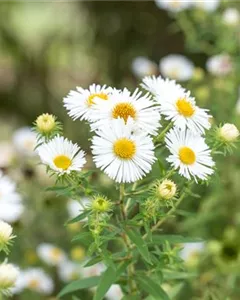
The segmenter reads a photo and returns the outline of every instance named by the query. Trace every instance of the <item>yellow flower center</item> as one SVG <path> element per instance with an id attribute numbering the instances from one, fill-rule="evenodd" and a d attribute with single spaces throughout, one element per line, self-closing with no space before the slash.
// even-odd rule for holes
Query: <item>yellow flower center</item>
<path id="1" fill-rule="evenodd" d="M 176 105 L 178 112 L 185 117 L 190 117 L 194 114 L 195 110 L 191 103 L 184 98 L 181 98 L 177 100 Z"/>
<path id="2" fill-rule="evenodd" d="M 136 117 L 136 111 L 134 107 L 131 103 L 127 103 L 122 102 L 122 103 L 117 104 L 114 108 L 112 112 L 112 116 L 115 120 L 116 119 L 119 117 L 123 119 L 124 119 L 125 123 L 127 122 L 128 117 L 132 117 L 134 120 Z"/>
<path id="3" fill-rule="evenodd" d="M 115 154 L 119 157 L 123 159 L 132 159 L 134 155 L 136 152 L 136 146 L 134 142 L 128 139 L 124 138 L 123 138 L 116 141 L 113 146 L 113 150 Z"/>
<path id="4" fill-rule="evenodd" d="M 94 99 L 94 98 L 98 97 L 96 98 L 99 98 L 103 100 L 108 100 L 108 95 L 102 92 L 100 93 L 95 93 L 89 96 L 87 100 L 87 105 L 90 106 L 93 104 L 95 104 Z"/>
<path id="5" fill-rule="evenodd" d="M 36 289 L 39 285 L 39 281 L 36 279 L 31 279 L 28 284 L 28 287 L 32 289 Z"/>
<path id="6" fill-rule="evenodd" d="M 53 163 L 54 161 L 54 163 L 56 167 L 61 169 L 66 170 L 71 166 L 71 159 L 68 157 L 64 155 L 59 155 L 55 157 Z"/>
<path id="7" fill-rule="evenodd" d="M 182 163 L 186 164 L 187 165 L 192 165 L 196 160 L 196 156 L 192 149 L 191 149 L 188 147 L 182 147 L 181 149 L 180 147 L 179 153 L 179 157 Z"/>
<path id="8" fill-rule="evenodd" d="M 54 260 L 59 260 L 61 257 L 62 251 L 61 250 L 57 248 L 53 248 L 50 253 L 51 258 Z"/>

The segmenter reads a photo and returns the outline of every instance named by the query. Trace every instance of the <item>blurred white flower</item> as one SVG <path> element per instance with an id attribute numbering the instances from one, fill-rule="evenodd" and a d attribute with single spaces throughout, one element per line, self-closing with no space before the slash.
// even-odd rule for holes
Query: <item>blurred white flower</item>
<path id="1" fill-rule="evenodd" d="M 84 267 L 82 269 L 82 275 L 84 278 L 96 276 L 100 276 L 106 269 L 106 266 L 102 263 L 98 263 L 92 266 L 86 267 Z"/>
<path id="2" fill-rule="evenodd" d="M 212 12 L 216 10 L 220 4 L 220 0 L 193 0 L 192 2 L 194 6 L 195 6 L 200 9 L 210 12 Z"/>
<path id="3" fill-rule="evenodd" d="M 166 77 L 180 81 L 186 81 L 192 78 L 194 71 L 194 64 L 186 57 L 182 55 L 175 54 L 171 54 L 166 56 L 161 59 L 159 64 L 160 72 L 164 77 Z"/>
<path id="4" fill-rule="evenodd" d="M 197 242 L 195 243 L 185 243 L 183 244 L 183 248 L 180 252 L 180 256 L 183 260 L 187 262 L 188 261 L 194 258 L 199 255 L 203 251 L 205 247 L 205 243 L 203 242 Z"/>
<path id="5" fill-rule="evenodd" d="M 64 282 L 68 282 L 79 279 L 80 278 L 82 273 L 80 265 L 67 260 L 66 260 L 59 265 L 58 270 L 58 274 L 60 279 Z"/>
<path id="6" fill-rule="evenodd" d="M 216 76 L 224 76 L 228 74 L 232 71 L 233 67 L 231 57 L 227 54 L 221 54 L 210 57 L 207 61 L 206 66 L 206 67 L 208 71 L 212 74 Z"/>
<path id="7" fill-rule="evenodd" d="M 189 8 L 192 4 L 192 0 L 155 0 L 156 4 L 159 8 L 164 9 L 171 12 L 176 13 Z"/>
<path id="8" fill-rule="evenodd" d="M 34 150 L 37 144 L 36 133 L 33 132 L 30 127 L 24 127 L 15 131 L 14 135 L 13 136 L 13 144 L 16 150 L 17 154 L 28 157 L 32 157 L 36 155 L 36 153 Z"/>
<path id="9" fill-rule="evenodd" d="M 37 253 L 40 259 L 47 264 L 51 266 L 55 266 L 59 265 L 66 260 L 66 255 L 63 250 L 56 246 L 51 244 L 45 243 L 41 243 L 43 244 L 38 245 L 37 249 Z"/>
<path id="10" fill-rule="evenodd" d="M 39 268 L 32 268 L 26 270 L 21 273 L 22 279 L 24 283 L 24 287 L 39 293 L 41 294 L 48 295 L 52 293 L 54 288 L 54 284 L 53 281 L 47 273 L 43 270 Z"/>
<path id="11" fill-rule="evenodd" d="M 136 57 L 132 62 L 132 71 L 135 76 L 141 79 L 142 78 L 145 76 L 154 75 L 156 75 L 158 71 L 158 68 L 156 63 L 148 59 L 147 57 L 139 56 L 140 57 Z"/>
<path id="12" fill-rule="evenodd" d="M 43 144 L 37 148 L 37 151 L 43 164 L 50 167 L 54 171 L 60 175 L 64 174 L 64 173 L 68 174 L 73 171 L 81 171 L 82 167 L 86 163 L 85 154 L 75 142 L 75 144 L 71 141 L 63 137 L 58 135 L 48 142 Z"/>
<path id="13" fill-rule="evenodd" d="M 120 285 L 116 284 L 113 284 L 108 291 L 105 296 L 108 300 L 121 300 L 123 297 L 124 296 L 122 291 Z"/>
<path id="14" fill-rule="evenodd" d="M 239 11 L 235 8 L 228 8 L 223 12 L 222 19 L 223 23 L 229 26 L 235 26 L 239 24 L 240 19 L 240 15 Z"/>
<path id="15" fill-rule="evenodd" d="M 11 288 L 13 288 L 17 280 L 17 278 L 19 275 L 19 270 L 14 265 L 10 264 L 3 262 L 5 263 L 0 264 L 0 292 L 2 292 L 8 294 Z"/>
<path id="16" fill-rule="evenodd" d="M 0 168 L 6 168 L 10 166 L 13 163 L 15 156 L 14 148 L 13 148 L 12 144 L 6 141 L 2 141 L 1 143 L 0 141 L 0 154 L 1 152 L 0 159 Z"/>
<path id="17" fill-rule="evenodd" d="M 24 206 L 20 203 L 13 203 L 1 202 L 0 200 L 0 220 L 2 220 L 9 223 L 13 223 L 18 221 L 21 217 L 24 211 Z"/>
<path id="18" fill-rule="evenodd" d="M 67 208 L 69 215 L 71 219 L 76 217 L 83 212 L 84 208 L 85 207 L 86 207 L 91 203 L 90 199 L 86 197 L 82 197 L 78 202 L 78 200 L 74 200 L 72 199 L 68 200 L 67 204 Z"/>

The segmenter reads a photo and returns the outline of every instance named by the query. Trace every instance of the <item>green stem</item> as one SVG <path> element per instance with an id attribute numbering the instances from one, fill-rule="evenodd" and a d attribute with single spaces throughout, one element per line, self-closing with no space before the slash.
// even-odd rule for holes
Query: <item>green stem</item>
<path id="1" fill-rule="evenodd" d="M 172 122 L 170 122 L 160 134 L 156 137 L 155 142 L 159 142 L 158 143 L 162 141 L 162 140 L 165 136 L 166 132 L 172 127 Z"/>

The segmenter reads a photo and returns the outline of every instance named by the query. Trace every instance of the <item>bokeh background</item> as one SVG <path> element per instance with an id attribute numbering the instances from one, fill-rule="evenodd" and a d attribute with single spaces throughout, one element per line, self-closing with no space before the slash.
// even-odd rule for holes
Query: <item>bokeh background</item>
<path id="1" fill-rule="evenodd" d="M 17 192 L 21 195 L 24 211 L 11 221 L 18 236 L 9 259 L 24 269 L 31 268 L 43 268 L 54 282 L 54 289 L 47 295 L 32 284 L 20 294 L 14 295 L 14 299 L 53 299 L 67 281 L 80 276 L 77 269 L 64 280 L 56 268 L 48 265 L 41 260 L 37 254 L 38 245 L 45 242 L 56 245 L 64 250 L 73 264 L 81 264 L 85 257 L 84 243 L 70 243 L 76 231 L 81 230 L 79 226 L 63 226 L 67 219 L 71 216 L 68 199 L 61 197 L 56 198 L 55 194 L 45 189 L 53 184 L 52 179 L 47 177 L 33 153 L 33 136 L 28 129 L 39 114 L 46 112 L 56 115 L 64 124 L 64 133 L 67 137 L 80 144 L 85 151 L 89 152 L 89 131 L 83 123 L 71 121 L 62 105 L 62 99 L 77 86 L 87 87 L 92 83 L 106 84 L 120 88 L 127 87 L 132 90 L 138 85 L 144 75 L 161 75 L 176 79 L 185 87 L 191 90 L 199 106 L 209 108 L 213 116 L 212 124 L 233 123 L 240 129 L 240 104 L 239 100 L 240 72 L 240 4 L 236 1 L 188 1 L 174 1 L 142 1 L 114 1 L 36 2 L 0 2 L 0 169 L 17 183 Z M 218 161 L 219 174 L 213 178 L 209 187 L 199 186 L 195 188 L 197 196 L 193 195 L 185 201 L 183 208 L 189 212 L 187 219 L 180 215 L 177 219 L 170 222 L 165 229 L 168 232 L 202 237 L 206 242 L 201 260 L 194 249 L 188 267 L 198 273 L 197 277 L 176 278 L 164 287 L 172 294 L 172 299 L 240 299 L 239 279 L 240 239 L 239 233 L 240 219 L 240 185 L 240 156 L 238 147 L 230 157 L 220 157 Z M 97 179 L 104 186 L 103 191 L 113 188 L 112 182 L 103 177 Z M 79 299 L 92 299 L 91 291 L 78 294 Z M 184 55 L 180 58 L 168 57 L 168 66 L 163 60 L 167 55 Z M 110 299 L 118 299 L 116 295 L 109 295 Z M 187 78 L 182 75 L 186 70 Z M 69 296 L 65 299 L 73 299 Z"/>

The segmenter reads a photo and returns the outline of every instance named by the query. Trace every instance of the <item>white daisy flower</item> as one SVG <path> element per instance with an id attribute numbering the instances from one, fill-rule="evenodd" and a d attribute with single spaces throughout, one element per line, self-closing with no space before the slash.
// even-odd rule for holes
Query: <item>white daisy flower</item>
<path id="1" fill-rule="evenodd" d="M 124 295 L 120 286 L 121 285 L 116 284 L 113 284 L 107 292 L 105 296 L 107 298 L 105 299 L 112 300 L 120 300 L 122 299 Z"/>
<path id="2" fill-rule="evenodd" d="M 51 266 L 55 266 L 60 264 L 66 260 L 66 255 L 64 251 L 58 247 L 54 245 L 46 243 L 41 243 L 37 248 L 37 253 L 40 259 L 47 264 Z"/>
<path id="3" fill-rule="evenodd" d="M 9 203 L 5 201 L 2 201 L 2 203 L 0 199 L 0 220 L 2 220 L 9 223 L 14 223 L 16 222 L 21 218 L 24 211 L 24 207 L 23 204 L 19 203 Z"/>
<path id="4" fill-rule="evenodd" d="M 69 116 L 75 120 L 77 119 L 90 121 L 89 120 L 92 113 L 92 106 L 95 102 L 96 99 L 99 99 L 104 102 L 108 102 L 109 96 L 112 92 L 112 88 L 109 87 L 93 84 L 91 85 L 90 85 L 88 89 L 84 89 L 80 87 L 76 87 L 77 91 L 75 91 L 71 90 L 67 97 L 64 98 L 64 107 L 67 109 Z"/>
<path id="5" fill-rule="evenodd" d="M 56 136 L 49 142 L 38 147 L 37 150 L 43 164 L 47 165 L 54 171 L 61 175 L 65 173 L 69 174 L 72 171 L 81 171 L 82 167 L 86 162 L 85 156 L 84 158 L 85 153 L 81 150 L 77 144 L 73 144 L 72 142 L 65 138 L 60 136 Z"/>
<path id="6" fill-rule="evenodd" d="M 179 254 L 180 256 L 185 262 L 186 263 L 191 266 L 192 265 L 194 266 L 197 262 L 200 255 L 204 250 L 205 248 L 205 243 L 203 242 L 198 242 L 194 243 L 184 243 L 183 246 L 183 250 L 182 248 Z"/>
<path id="7" fill-rule="evenodd" d="M 2 248 L 4 250 L 9 244 L 10 241 L 16 237 L 12 234 L 13 230 L 12 226 L 5 222 L 0 220 L 0 252 Z"/>
<path id="8" fill-rule="evenodd" d="M 23 276 L 23 279 L 25 284 L 25 288 L 27 288 L 33 291 L 40 293 L 40 294 L 49 295 L 53 292 L 54 288 L 54 284 L 52 279 L 51 278 L 43 269 L 39 268 L 32 268 L 26 270 L 22 272 L 21 276 Z"/>
<path id="9" fill-rule="evenodd" d="M 36 133 L 32 131 L 30 127 L 24 127 L 15 131 L 15 132 L 13 136 L 13 143 L 14 147 L 19 155 L 30 157 L 32 157 L 36 155 L 35 151 L 34 150 L 37 144 L 37 138 Z"/>
<path id="10" fill-rule="evenodd" d="M 67 210 L 70 217 L 72 219 L 76 217 L 83 212 L 84 208 L 85 207 L 86 207 L 91 203 L 90 199 L 86 197 L 82 197 L 80 201 L 71 199 L 67 202 Z"/>
<path id="11" fill-rule="evenodd" d="M 184 130 L 187 128 L 195 133 L 204 133 L 204 129 L 209 129 L 211 125 L 209 121 L 211 116 L 208 114 L 206 109 L 202 109 L 197 106 L 194 98 L 190 96 L 190 92 L 185 90 L 179 85 L 175 83 L 175 81 L 166 79 L 165 81 L 160 77 L 146 77 L 143 81 L 143 87 L 148 90 L 152 91 L 155 96 L 155 100 L 160 104 L 160 110 L 161 114 L 165 116 L 165 119 L 173 122 L 175 126 L 179 128 Z"/>
<path id="12" fill-rule="evenodd" d="M 198 135 L 194 135 L 191 131 L 187 130 L 185 131 L 174 128 L 166 135 L 165 141 L 169 150 L 171 154 L 167 159 L 171 164 L 174 169 L 179 169 L 179 175 L 186 177 L 189 181 L 192 175 L 196 181 L 197 177 L 205 181 L 209 175 L 213 174 L 214 170 L 211 168 L 215 165 L 210 154 L 210 150 L 206 144 L 204 138 Z"/>
<path id="13" fill-rule="evenodd" d="M 0 154 L 1 152 L 0 161 L 0 168 L 7 168 L 13 163 L 15 156 L 14 149 L 12 144 L 7 142 L 8 141 L 3 141 L 1 142 L 0 143 Z"/>
<path id="14" fill-rule="evenodd" d="M 97 263 L 97 264 L 87 267 L 83 267 L 82 270 L 82 277 L 85 278 L 96 276 L 100 276 L 106 269 L 106 266 L 102 263 Z"/>
<path id="15" fill-rule="evenodd" d="M 82 268 L 80 268 L 79 264 L 74 263 L 70 261 L 66 260 L 59 265 L 58 270 L 58 275 L 60 279 L 64 282 L 70 282 L 74 280 L 76 280 L 80 278 L 82 274 Z"/>
<path id="16" fill-rule="evenodd" d="M 159 64 L 160 72 L 164 77 L 166 77 L 180 81 L 186 81 L 192 78 L 194 71 L 194 64 L 186 57 L 182 55 L 175 54 L 171 54 L 166 56 L 161 59 Z"/>
<path id="17" fill-rule="evenodd" d="M 14 294 L 19 294 L 25 289 L 26 285 L 26 284 L 24 276 L 24 272 L 17 267 L 17 268 L 19 272 L 17 279 L 14 285 L 15 286 L 10 289 L 11 294 L 16 295 Z"/>
<path id="18" fill-rule="evenodd" d="M 5 263 L 0 264 L 0 293 L 2 292 L 5 294 L 9 294 L 9 292 L 14 286 L 16 282 L 19 275 L 19 270 L 14 265 L 10 264 L 3 262 Z"/>
<path id="19" fill-rule="evenodd" d="M 180 12 L 180 11 L 188 9 L 191 5 L 192 4 L 192 0 L 155 0 L 157 6 L 162 9 L 175 13 Z"/>
<path id="20" fill-rule="evenodd" d="M 93 159 L 97 167 L 104 171 L 108 176 L 118 182 L 133 182 L 138 180 L 151 171 L 152 165 L 155 160 L 154 153 L 154 146 L 151 138 L 144 133 L 137 133 L 133 134 L 133 127 L 134 123 L 132 119 L 128 119 L 126 125 L 124 119 L 118 119 L 113 121 L 107 126 L 96 132 L 98 135 L 93 137 L 92 144 Z"/>
<path id="21" fill-rule="evenodd" d="M 132 62 L 132 66 L 131 64 L 133 74 L 137 77 L 139 78 L 143 78 L 144 76 L 155 75 L 157 72 L 158 74 L 158 68 L 156 63 L 148 59 L 147 57 L 140 56 L 135 58 L 134 59 Z"/>
<path id="22" fill-rule="evenodd" d="M 206 63 L 206 67 L 209 73 L 216 76 L 225 76 L 229 74 L 232 71 L 233 67 L 232 61 L 231 57 L 227 54 L 218 54 L 220 55 L 215 55 L 209 58 Z"/>
<path id="23" fill-rule="evenodd" d="M 150 99 L 149 95 L 143 95 L 137 88 L 132 95 L 126 88 L 122 91 L 114 91 L 107 103 L 97 99 L 96 103 L 92 108 L 96 111 L 92 115 L 91 121 L 94 122 L 91 126 L 92 129 L 95 130 L 101 127 L 109 126 L 109 122 L 115 119 L 122 118 L 126 123 L 129 117 L 134 120 L 136 129 L 144 130 L 146 133 L 153 134 L 157 134 L 157 131 L 160 126 L 160 118 L 159 109 L 154 102 Z"/>
<path id="24" fill-rule="evenodd" d="M 239 24 L 240 20 L 240 15 L 239 11 L 235 8 L 228 8 L 223 12 L 222 19 L 223 23 L 228 26 L 235 26 Z"/>
<path id="25" fill-rule="evenodd" d="M 195 0 L 191 2 L 194 4 L 193 5 L 198 8 L 204 10 L 208 12 L 212 12 L 216 10 L 220 4 L 220 0 Z"/>

